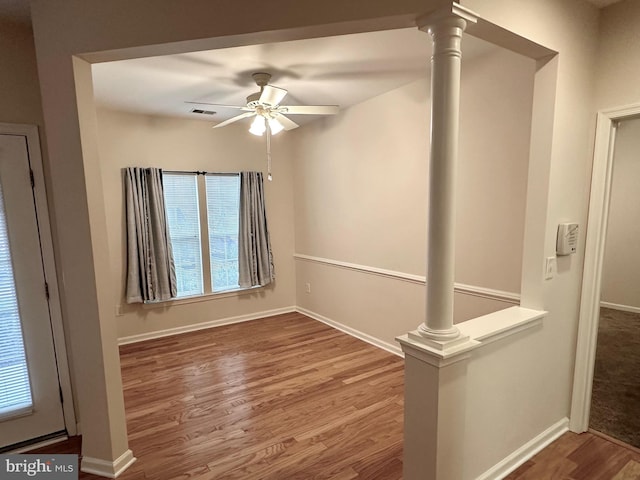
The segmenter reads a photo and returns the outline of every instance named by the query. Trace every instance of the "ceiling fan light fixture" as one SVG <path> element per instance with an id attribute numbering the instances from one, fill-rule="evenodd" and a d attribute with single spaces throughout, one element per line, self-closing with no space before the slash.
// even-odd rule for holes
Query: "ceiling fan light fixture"
<path id="1" fill-rule="evenodd" d="M 271 134 L 275 135 L 280 132 L 284 129 L 284 126 L 279 122 L 277 118 L 269 118 L 268 121 Z"/>
<path id="2" fill-rule="evenodd" d="M 266 130 L 266 123 L 265 118 L 261 115 L 256 115 L 256 116 L 250 127 L 249 132 L 254 135 L 258 136 L 262 136 Z"/>

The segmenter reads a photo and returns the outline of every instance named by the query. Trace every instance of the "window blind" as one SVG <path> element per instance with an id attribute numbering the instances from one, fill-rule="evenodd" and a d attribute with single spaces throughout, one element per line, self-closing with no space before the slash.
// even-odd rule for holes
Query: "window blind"
<path id="1" fill-rule="evenodd" d="M 203 293 L 203 275 L 201 249 L 200 222 L 197 179 L 197 175 L 163 173 L 164 195 L 177 280 L 178 286 L 178 297 L 194 295 L 199 295 Z"/>
<path id="2" fill-rule="evenodd" d="M 239 221 L 240 175 L 206 175 L 206 192 L 211 271 L 211 280 L 214 292 L 238 288 L 238 241 Z"/>
<path id="3" fill-rule="evenodd" d="M 0 184 L 0 419 L 23 414 L 32 409 L 32 398 L 23 338 L 13 271 L 2 190 Z"/>

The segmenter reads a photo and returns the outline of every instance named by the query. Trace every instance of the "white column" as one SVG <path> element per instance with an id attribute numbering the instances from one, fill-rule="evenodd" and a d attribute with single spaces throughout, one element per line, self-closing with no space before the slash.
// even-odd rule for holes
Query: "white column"
<path id="1" fill-rule="evenodd" d="M 476 16 L 454 2 L 450 7 L 418 20 L 418 27 L 431 35 L 433 39 L 431 106 L 431 145 L 430 150 L 427 297 L 427 319 L 417 330 L 397 338 L 405 354 L 405 411 L 404 434 L 405 444 L 403 474 L 404 480 L 460 480 L 464 475 L 463 468 L 466 407 L 467 366 L 472 351 L 480 344 L 466 335 L 461 335 L 453 323 L 455 188 L 455 174 L 457 157 L 461 53 L 461 35 L 468 22 L 476 22 Z"/>
<path id="2" fill-rule="evenodd" d="M 418 328 L 419 334 L 431 340 L 444 341 L 457 338 L 460 334 L 453 321 L 455 242 L 455 186 L 458 150 L 461 53 L 461 38 L 468 21 L 475 21 L 475 17 L 461 7 L 455 5 L 446 11 L 419 20 L 418 27 L 431 35 L 433 42 L 433 54 L 431 58 L 431 115 L 429 181 L 429 197 L 426 308 L 426 321 Z"/>

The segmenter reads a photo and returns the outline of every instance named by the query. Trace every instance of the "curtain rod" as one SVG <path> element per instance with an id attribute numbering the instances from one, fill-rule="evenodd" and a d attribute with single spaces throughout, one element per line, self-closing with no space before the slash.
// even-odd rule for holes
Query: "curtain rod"
<path id="1" fill-rule="evenodd" d="M 236 176 L 240 173 L 224 172 L 220 173 L 220 172 L 193 171 L 185 171 L 165 170 L 163 169 L 162 171 L 167 173 L 176 174 L 188 174 L 205 175 L 209 174 L 221 176 Z"/>

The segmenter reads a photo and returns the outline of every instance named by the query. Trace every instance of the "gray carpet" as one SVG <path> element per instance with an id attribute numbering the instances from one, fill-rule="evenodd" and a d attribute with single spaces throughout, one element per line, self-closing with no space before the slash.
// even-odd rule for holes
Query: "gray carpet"
<path id="1" fill-rule="evenodd" d="M 595 366 L 590 423 L 591 428 L 639 448 L 640 448 L 640 314 L 629 313 L 601 307 Z"/>

